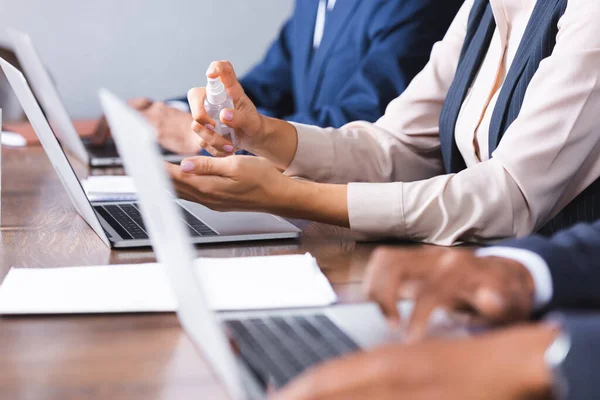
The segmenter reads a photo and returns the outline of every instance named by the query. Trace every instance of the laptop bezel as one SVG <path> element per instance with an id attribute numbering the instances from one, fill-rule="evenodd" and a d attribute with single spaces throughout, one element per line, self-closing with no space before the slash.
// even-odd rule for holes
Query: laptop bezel
<path id="1" fill-rule="evenodd" d="M 138 193 L 138 203 L 147 228 L 152 246 L 158 261 L 164 266 L 178 305 L 177 315 L 186 333 L 203 354 L 213 370 L 224 384 L 229 394 L 235 399 L 248 399 L 247 383 L 249 378 L 241 367 L 239 357 L 234 354 L 225 330 L 213 311 L 209 308 L 195 272 L 195 251 L 189 240 L 189 236 L 178 212 L 173 189 L 165 170 L 162 158 L 159 152 L 155 129 L 146 122 L 144 118 L 107 90 L 103 89 L 100 93 L 100 98 L 127 173 L 134 180 Z"/>
<path id="2" fill-rule="evenodd" d="M 65 188 L 70 199 L 79 214 L 107 246 L 111 248 L 111 243 L 92 204 L 87 197 L 79 179 L 46 118 L 30 87 L 24 75 L 4 59 L 0 58 L 0 65 L 40 141 L 51 163 L 61 182 Z"/>

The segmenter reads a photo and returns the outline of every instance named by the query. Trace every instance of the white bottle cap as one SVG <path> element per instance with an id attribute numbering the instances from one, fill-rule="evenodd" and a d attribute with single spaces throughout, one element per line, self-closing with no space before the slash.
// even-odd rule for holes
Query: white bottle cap
<path id="1" fill-rule="evenodd" d="M 218 105 L 224 103 L 227 99 L 228 95 L 222 82 L 220 78 L 208 78 L 206 90 L 206 98 L 209 103 L 214 105 Z"/>

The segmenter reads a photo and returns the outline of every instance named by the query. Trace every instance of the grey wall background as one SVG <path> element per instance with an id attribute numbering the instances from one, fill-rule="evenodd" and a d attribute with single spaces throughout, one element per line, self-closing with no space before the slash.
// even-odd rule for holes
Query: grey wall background
<path id="1" fill-rule="evenodd" d="M 73 117 L 93 117 L 101 113 L 96 94 L 98 87 L 107 87 L 125 98 L 140 96 L 162 99 L 185 93 L 190 87 L 204 84 L 204 73 L 210 62 L 216 59 L 230 59 L 241 75 L 260 59 L 283 23 L 292 11 L 293 0 L 50 0 L 0 0 L 0 42 L 6 42 L 5 26 L 28 32 L 56 82 L 69 111 Z"/>

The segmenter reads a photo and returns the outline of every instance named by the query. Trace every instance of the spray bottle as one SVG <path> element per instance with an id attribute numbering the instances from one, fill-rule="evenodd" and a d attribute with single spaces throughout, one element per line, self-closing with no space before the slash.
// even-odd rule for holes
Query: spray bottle
<path id="1" fill-rule="evenodd" d="M 205 110 L 210 117 L 216 122 L 215 132 L 232 142 L 232 143 L 236 149 L 240 145 L 234 129 L 227 126 L 220 121 L 220 114 L 222 110 L 227 108 L 234 109 L 234 104 L 232 98 L 227 93 L 223 84 L 219 78 L 208 78 L 206 89 L 206 99 L 204 104 Z"/>

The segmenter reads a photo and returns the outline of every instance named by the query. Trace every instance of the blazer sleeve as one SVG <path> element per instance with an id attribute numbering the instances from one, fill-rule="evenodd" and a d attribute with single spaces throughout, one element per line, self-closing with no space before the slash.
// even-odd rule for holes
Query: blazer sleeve
<path id="1" fill-rule="evenodd" d="M 263 115 L 280 118 L 293 112 L 294 108 L 291 65 L 292 61 L 290 49 L 292 37 L 293 16 L 282 28 L 278 37 L 268 50 L 262 61 L 251 69 L 240 81 L 246 93 Z"/>
<path id="2" fill-rule="evenodd" d="M 541 256 L 549 267 L 552 277 L 554 294 L 549 306 L 550 308 L 596 306 L 600 306 L 600 220 L 594 224 L 580 224 L 562 232 L 558 233 L 551 238 L 546 238 L 536 235 L 517 240 L 506 242 L 502 246 L 517 248 L 531 251 Z"/>
<path id="3" fill-rule="evenodd" d="M 566 381 L 567 387 L 566 398 L 560 400 L 579 400 L 596 399 L 600 390 L 600 314 L 584 315 L 563 314 L 556 317 L 561 323 L 563 331 L 567 333 L 570 339 L 570 348 L 561 370 Z"/>
<path id="4" fill-rule="evenodd" d="M 337 100 L 321 108 L 289 115 L 282 119 L 304 124 L 328 127 L 340 127 L 352 121 L 363 121 L 374 122 L 385 113 L 386 106 L 406 89 L 409 84 L 428 62 L 433 45 L 443 37 L 462 3 L 456 0 L 444 0 L 390 1 L 373 1 L 370 15 L 363 16 L 369 20 L 368 34 L 369 48 L 355 72 L 349 76 L 345 85 L 336 95 Z"/>

